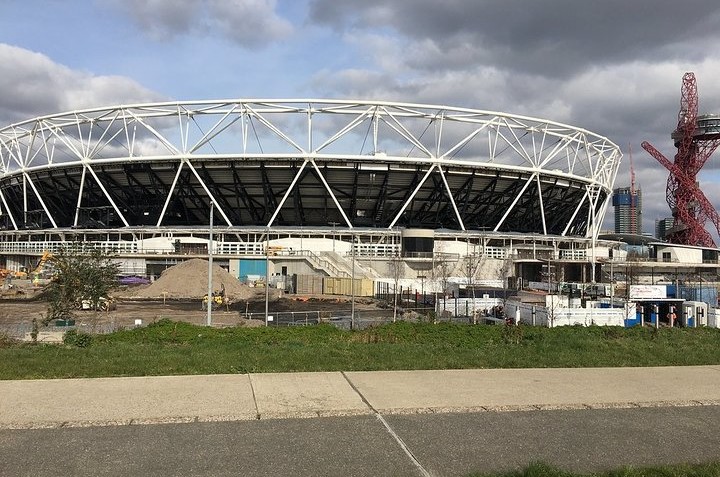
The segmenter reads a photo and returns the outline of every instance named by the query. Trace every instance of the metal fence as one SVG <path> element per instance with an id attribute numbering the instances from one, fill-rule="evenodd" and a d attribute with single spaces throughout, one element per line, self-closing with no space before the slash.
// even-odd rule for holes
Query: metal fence
<path id="1" fill-rule="evenodd" d="M 364 329 L 393 322 L 393 311 L 390 307 L 386 309 L 372 310 L 355 310 L 354 317 L 351 309 L 343 309 L 328 311 L 295 311 L 269 312 L 267 325 L 271 327 L 298 326 L 307 326 L 328 323 L 345 330 L 358 329 Z M 394 318 L 399 321 L 404 320 L 412 321 L 421 320 L 426 321 L 463 323 L 472 324 L 473 320 L 472 316 L 465 316 L 461 313 L 457 314 L 440 313 L 432 317 L 431 308 L 401 308 Z M 67 326 L 59 326 L 55 320 L 48 326 L 39 328 L 40 333 L 49 332 L 64 332 L 74 329 L 92 334 L 106 334 L 125 329 L 146 326 L 150 323 L 144 323 L 140 325 L 123 325 L 116 323 L 73 323 Z M 32 323 L 0 324 L 0 333 L 17 340 L 29 339 L 32 328 Z M 265 312 L 254 312 L 252 313 L 239 313 L 238 318 L 255 320 L 264 324 L 265 320 Z"/>
<path id="2" fill-rule="evenodd" d="M 92 334 L 107 334 L 127 328 L 128 327 L 115 323 L 109 323 L 87 324 L 81 323 L 64 326 L 55 325 L 54 322 L 48 326 L 39 326 L 39 333 L 56 332 L 64 333 L 69 330 L 74 329 Z M 32 331 L 32 324 L 29 322 L 25 323 L 0 324 L 0 334 L 3 334 L 13 339 L 20 340 L 29 339 L 29 336 Z"/>
<path id="3" fill-rule="evenodd" d="M 380 310 L 356 310 L 353 317 L 352 309 L 347 309 L 328 311 L 284 312 L 269 312 L 267 325 L 272 327 L 289 326 L 300 326 L 315 325 L 321 323 L 328 323 L 343 329 L 362 329 L 393 322 L 393 312 L 392 308 Z M 427 308 L 402 308 L 396 316 L 395 320 L 414 319 L 431 319 Z M 256 312 L 254 313 L 241 313 L 241 318 L 256 320 L 265 322 L 265 312 Z M 468 322 L 467 317 L 450 317 L 444 321 Z"/>

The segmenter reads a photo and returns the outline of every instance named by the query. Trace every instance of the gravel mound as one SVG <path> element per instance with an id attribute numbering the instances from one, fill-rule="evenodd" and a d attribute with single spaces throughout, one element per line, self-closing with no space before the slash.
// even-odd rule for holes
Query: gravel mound
<path id="1" fill-rule="evenodd" d="M 133 296 L 140 298 L 160 298 L 164 296 L 168 298 L 201 298 L 208 292 L 208 261 L 201 259 L 191 259 L 178 264 L 165 270 L 155 282 L 134 292 Z M 222 284 L 225 288 L 226 296 L 233 302 L 251 299 L 256 295 L 256 290 L 242 283 L 220 266 L 213 264 L 213 291 L 220 291 Z"/>

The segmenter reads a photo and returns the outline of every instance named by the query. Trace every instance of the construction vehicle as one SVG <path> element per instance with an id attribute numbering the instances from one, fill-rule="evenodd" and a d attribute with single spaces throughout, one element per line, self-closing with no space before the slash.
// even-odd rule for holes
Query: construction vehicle
<path id="1" fill-rule="evenodd" d="M 53 257 L 52 253 L 45 251 L 34 268 L 29 271 L 27 267 L 23 267 L 18 271 L 13 271 L 4 269 L 0 270 L 0 278 L 5 278 L 8 274 L 17 279 L 31 279 L 34 283 L 38 283 L 39 279 L 46 278 L 51 274 L 48 269 L 48 261 Z"/>
<path id="2" fill-rule="evenodd" d="M 50 274 L 50 270 L 48 270 L 48 262 L 53 256 L 51 252 L 45 251 L 36 265 L 36 267 L 28 274 L 28 278 L 31 278 L 35 283 L 42 278 L 46 278 Z"/>
<path id="3" fill-rule="evenodd" d="M 76 300 L 76 308 L 80 310 L 87 311 L 89 310 L 94 311 L 110 311 L 115 310 L 117 306 L 114 298 L 108 297 L 101 297 L 95 302 L 88 298 L 82 298 Z"/>
<path id="4" fill-rule="evenodd" d="M 9 278 L 12 279 L 24 279 L 27 277 L 27 273 L 22 271 L 16 271 L 2 268 L 0 271 L 0 280 L 5 280 Z"/>
<path id="5" fill-rule="evenodd" d="M 224 284 L 221 284 L 221 291 L 213 291 L 210 297 L 210 299 L 206 293 L 202 300 L 202 309 L 206 311 L 208 307 L 208 303 L 210 303 L 211 309 L 215 310 L 219 308 L 223 305 L 228 305 L 229 303 L 226 297 Z"/>

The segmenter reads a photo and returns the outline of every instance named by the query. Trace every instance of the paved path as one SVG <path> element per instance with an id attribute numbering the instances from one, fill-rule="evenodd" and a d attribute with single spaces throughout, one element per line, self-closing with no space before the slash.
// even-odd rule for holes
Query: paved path
<path id="1" fill-rule="evenodd" d="M 234 375 L 139 377 L 84 379 L 0 381 L 0 428 L 8 429 L 97 426 L 181 422 L 205 422 L 308 417 L 490 411 L 720 405 L 720 366 L 694 366 L 690 367 L 554 369 L 509 369 L 364 372 L 279 373 Z"/>
<path id="2" fill-rule="evenodd" d="M 293 475 L 297 477 L 321 475 L 423 476 L 466 475 L 471 472 L 518 469 L 536 459 L 581 472 L 621 467 L 716 460 L 720 439 L 715 425 L 720 419 L 720 366 L 686 367 L 482 370 L 299 373 L 50 380 L 0 381 L 0 475 Z"/>
<path id="3" fill-rule="evenodd" d="M 390 415 L 383 417 L 395 434 L 390 434 L 380 420 L 370 415 L 292 419 L 266 419 L 246 421 L 7 430 L 0 429 L 0 476 L 16 477 L 175 476 L 278 476 L 307 477 L 330 476 L 415 477 L 429 476 L 465 477 L 474 472 L 492 472 L 517 470 L 534 461 L 543 461 L 563 469 L 585 473 L 617 468 L 628 465 L 640 466 L 713 461 L 718 459 L 720 406 L 693 406 L 689 407 L 647 407 L 643 408 L 416 414 Z M 402 439 L 402 447 L 394 436 Z"/>

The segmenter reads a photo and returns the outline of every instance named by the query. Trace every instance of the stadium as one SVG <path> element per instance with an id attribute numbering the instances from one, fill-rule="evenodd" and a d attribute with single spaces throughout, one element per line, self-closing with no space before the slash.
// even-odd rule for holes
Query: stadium
<path id="1" fill-rule="evenodd" d="M 0 128 L 0 265 L 9 269 L 32 268 L 41 255 L 73 241 L 92 243 L 119 254 L 124 272 L 152 275 L 183 259 L 210 253 L 240 277 L 243 261 L 271 256 L 273 274 L 309 273 L 348 276 L 347 257 L 358 258 L 359 273 L 371 277 L 387 276 L 387 259 L 400 256 L 406 258 L 407 276 L 414 279 L 437 252 L 457 257 L 479 254 L 500 262 L 509 259 L 515 264 L 505 276 L 528 280 L 543 280 L 542 267 L 550 259 L 569 264 L 564 273 L 590 282 L 596 256 L 603 244 L 598 237 L 622 155 L 617 144 L 590 131 L 548 120 L 458 107 L 373 101 L 293 99 L 285 100 L 227 100 L 150 103 L 73 111 L 30 119 Z"/>

